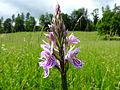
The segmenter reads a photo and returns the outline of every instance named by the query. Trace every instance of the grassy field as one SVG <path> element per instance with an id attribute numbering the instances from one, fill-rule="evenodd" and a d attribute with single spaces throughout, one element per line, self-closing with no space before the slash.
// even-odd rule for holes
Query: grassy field
<path id="1" fill-rule="evenodd" d="M 43 69 L 38 67 L 38 58 L 40 57 L 40 53 L 42 49 L 40 47 L 41 42 L 42 44 L 42 39 L 45 38 L 41 32 L 34 32 L 36 33 L 28 32 L 22 32 L 20 33 L 4 34 L 0 34 L 0 90 L 32 90 L 61 90 L 61 87 L 60 82 L 61 84 L 60 74 L 56 69 L 52 69 L 51 68 L 49 77 L 45 79 L 43 77 Z M 97 32 L 74 32 L 74 33 L 80 40 L 81 41 L 79 45 L 81 51 L 78 55 L 79 59 L 83 60 L 85 64 L 83 68 L 81 69 L 75 69 L 71 64 L 70 68 L 67 73 L 68 79 L 67 77 L 68 82 L 68 86 L 69 90 L 120 90 L 120 41 L 116 41 L 114 40 L 110 41 L 102 40 L 100 38 L 97 34 Z"/>

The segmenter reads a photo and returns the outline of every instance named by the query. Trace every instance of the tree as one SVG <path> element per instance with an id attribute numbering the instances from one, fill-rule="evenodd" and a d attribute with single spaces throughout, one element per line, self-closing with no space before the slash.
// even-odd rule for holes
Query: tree
<path id="1" fill-rule="evenodd" d="M 73 11 L 71 15 L 71 19 L 72 25 L 70 26 L 75 27 L 71 29 L 78 30 L 85 31 L 87 24 L 88 20 L 87 9 L 83 8 L 80 9 L 76 10 Z"/>
<path id="2" fill-rule="evenodd" d="M 30 16 L 30 15 L 29 11 L 26 15 L 26 20 L 28 20 Z"/>
<path id="3" fill-rule="evenodd" d="M 26 27 L 26 30 L 29 31 L 33 31 L 36 23 L 35 18 L 32 16 L 30 16 L 29 19 L 27 19 L 25 23 Z"/>
<path id="4" fill-rule="evenodd" d="M 12 17 L 12 22 L 16 21 L 15 20 L 15 14 L 13 14 Z"/>
<path id="5" fill-rule="evenodd" d="M 72 23 L 70 19 L 70 16 L 67 14 L 61 13 L 63 21 L 66 27 L 66 29 L 70 29 L 69 30 L 71 29 L 71 25 Z"/>
<path id="6" fill-rule="evenodd" d="M 112 36 L 116 35 L 120 36 L 120 9 L 116 9 L 116 4 L 113 10 L 110 10 L 109 6 L 106 6 L 106 8 L 104 8 L 103 12 L 103 16 L 99 21 L 97 24 L 97 29 L 100 35 L 104 35 L 107 37 L 105 38 L 114 37 Z"/>
<path id="7" fill-rule="evenodd" d="M 4 28 L 4 32 L 6 33 L 10 33 L 12 30 L 12 20 L 9 18 L 7 18 L 4 22 L 3 24 Z"/>
<path id="8" fill-rule="evenodd" d="M 15 32 L 14 28 L 15 22 L 15 14 L 13 14 L 12 17 L 12 32 Z"/>
<path id="9" fill-rule="evenodd" d="M 24 31 L 25 29 L 24 25 L 24 21 L 20 14 L 18 14 L 18 15 L 15 19 L 15 26 L 14 27 L 16 32 L 19 31 Z"/>
<path id="10" fill-rule="evenodd" d="M 79 19 L 84 13 L 84 8 L 76 10 L 74 10 L 71 15 L 72 28 L 72 29 L 79 30 L 80 28 L 80 22 L 77 22 L 78 20 L 81 21 Z M 74 27 L 76 28 L 73 28 Z"/>
<path id="11" fill-rule="evenodd" d="M 113 14 L 109 8 L 109 7 L 108 5 L 105 9 L 104 7 L 103 13 L 103 17 L 102 17 L 100 21 L 99 19 L 99 22 L 97 24 L 97 29 L 100 35 L 105 35 L 110 34 L 110 24 L 111 18 L 113 15 Z"/>
<path id="12" fill-rule="evenodd" d="M 94 9 L 92 13 L 94 25 L 96 25 L 98 21 L 98 17 L 99 19 L 98 15 L 99 9 L 97 8 L 95 9 Z"/>
<path id="13" fill-rule="evenodd" d="M 99 9 L 97 8 L 95 9 L 94 9 L 92 13 L 91 13 L 93 17 L 93 25 L 92 23 L 93 27 L 93 30 L 96 30 L 96 25 L 98 21 L 99 16 L 98 15 Z"/>
<path id="14" fill-rule="evenodd" d="M 25 16 L 24 18 L 24 13 L 21 13 L 21 18 L 24 22 Z"/>
<path id="15" fill-rule="evenodd" d="M 3 17 L 1 17 L 0 20 L 0 33 L 3 33 Z"/>
<path id="16" fill-rule="evenodd" d="M 51 14 L 46 13 L 45 16 L 43 13 L 40 17 L 39 20 L 40 24 L 39 22 L 41 28 L 42 27 L 44 26 L 44 30 L 48 30 L 49 26 L 48 28 L 48 24 L 50 24 L 52 20 L 53 15 Z"/>
<path id="17" fill-rule="evenodd" d="M 25 26 L 26 31 L 33 31 L 35 28 L 36 30 L 35 26 L 36 22 L 34 17 L 30 15 L 29 11 L 26 15 Z"/>
<path id="18" fill-rule="evenodd" d="M 45 16 L 46 15 L 42 14 L 39 19 L 40 25 L 44 25 L 45 27 Z"/>
<path id="19" fill-rule="evenodd" d="M 89 19 L 87 19 L 87 27 L 86 25 L 85 31 L 93 31 L 94 30 L 94 26 L 92 21 Z"/>

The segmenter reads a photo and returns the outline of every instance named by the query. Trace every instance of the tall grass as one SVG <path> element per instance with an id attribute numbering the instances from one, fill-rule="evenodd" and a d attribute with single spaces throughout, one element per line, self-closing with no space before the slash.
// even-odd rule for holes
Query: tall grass
<path id="1" fill-rule="evenodd" d="M 45 38 L 41 32 L 33 32 L 35 33 L 29 32 L 22 32 L 20 33 L 4 34 L 0 34 L 0 90 L 23 90 L 21 89 L 30 90 L 30 89 L 37 90 L 61 90 L 61 85 L 60 73 L 55 69 L 50 69 L 50 76 L 46 79 L 43 78 L 43 69 L 38 67 L 38 61 L 39 55 L 42 49 L 40 47 L 41 42 L 42 44 L 42 39 Z M 81 41 L 79 45 L 81 51 L 78 56 L 79 58 L 80 59 L 84 61 L 84 67 L 81 69 L 75 69 L 71 64 L 69 70 L 67 73 L 68 86 L 69 90 L 120 90 L 120 41 L 113 41 L 115 40 L 109 41 L 101 40 L 99 36 L 98 37 L 96 32 L 73 32 Z"/>

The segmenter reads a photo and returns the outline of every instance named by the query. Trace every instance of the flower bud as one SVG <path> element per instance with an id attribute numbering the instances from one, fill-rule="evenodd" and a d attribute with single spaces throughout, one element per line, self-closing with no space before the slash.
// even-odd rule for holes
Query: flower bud
<path id="1" fill-rule="evenodd" d="M 50 24 L 52 25 L 48 24 L 49 29 L 50 27 L 50 32 L 52 32 L 55 28 L 54 24 Z"/>
<path id="2" fill-rule="evenodd" d="M 56 9 L 56 15 L 61 13 L 60 6 L 57 2 Z"/>

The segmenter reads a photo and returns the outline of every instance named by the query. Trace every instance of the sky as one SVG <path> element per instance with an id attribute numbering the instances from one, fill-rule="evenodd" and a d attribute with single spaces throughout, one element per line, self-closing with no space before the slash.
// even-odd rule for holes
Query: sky
<path id="1" fill-rule="evenodd" d="M 30 12 L 32 16 L 36 17 L 37 19 L 41 14 L 45 14 L 46 12 L 50 13 L 54 13 L 55 6 L 57 3 L 57 2 L 59 3 L 61 7 L 61 11 L 64 13 L 71 14 L 72 11 L 76 9 L 82 8 L 83 7 L 87 9 L 88 9 L 88 13 L 90 18 L 91 18 L 91 14 L 90 13 L 96 8 L 100 9 L 99 12 L 101 16 L 101 7 L 104 6 L 104 8 L 107 4 L 108 5 L 112 8 L 113 8 L 115 3 L 118 5 L 120 5 L 120 0 L 0 0 L 0 17 L 4 16 L 2 17 L 6 18 L 11 17 L 13 13 L 14 14 L 17 15 L 19 13 L 23 13 L 21 12 L 25 13 Z"/>

